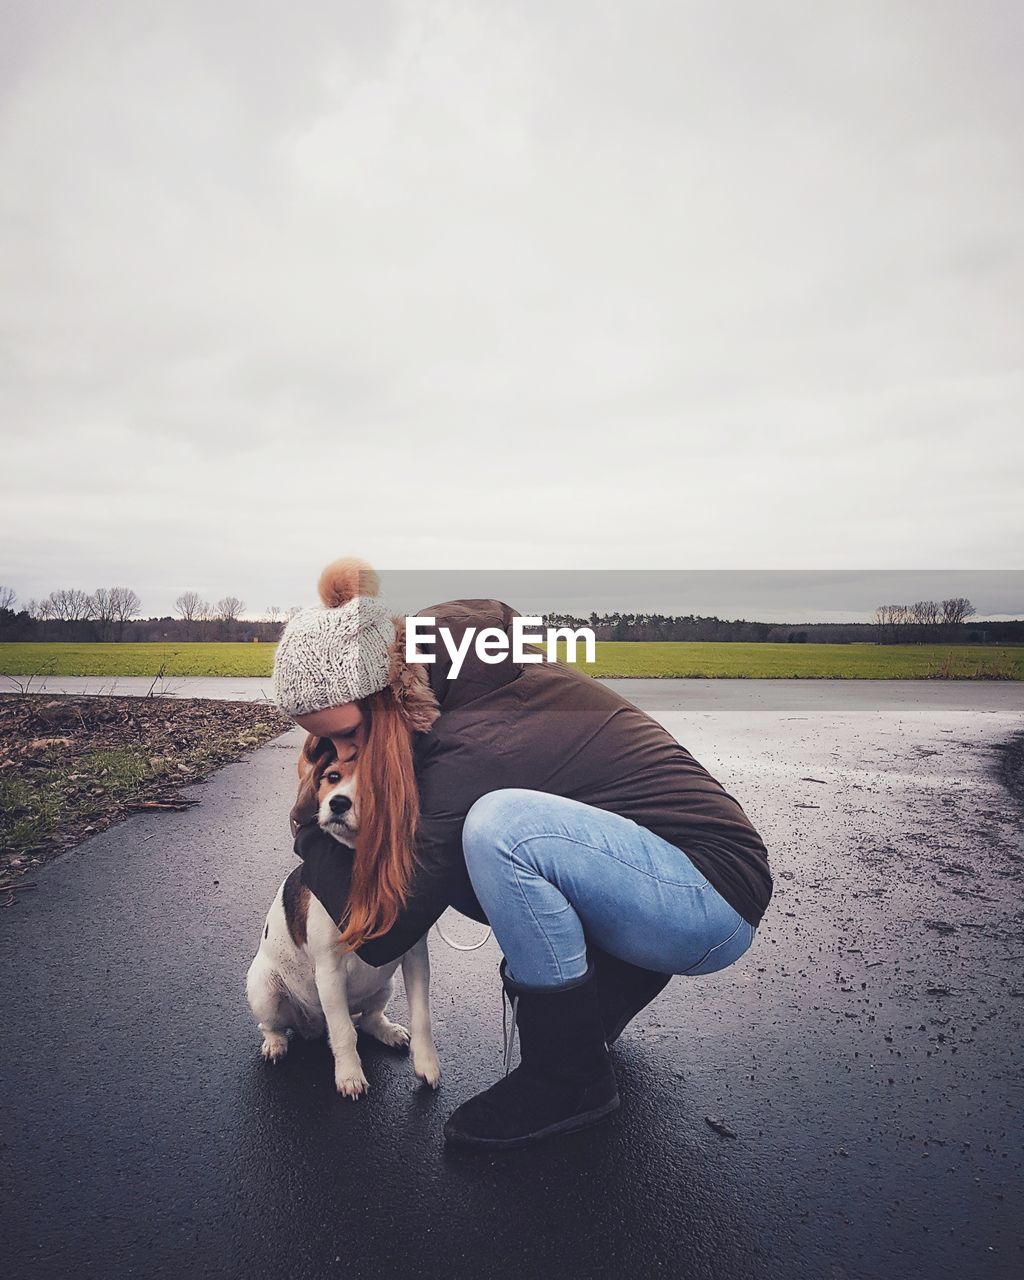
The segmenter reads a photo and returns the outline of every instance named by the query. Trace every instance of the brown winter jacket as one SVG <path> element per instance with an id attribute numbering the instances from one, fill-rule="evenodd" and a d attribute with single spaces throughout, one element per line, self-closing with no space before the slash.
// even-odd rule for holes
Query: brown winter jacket
<path id="1" fill-rule="evenodd" d="M 706 878 L 747 921 L 757 926 L 771 896 L 772 882 L 765 845 L 737 801 L 659 724 L 608 687 L 564 664 L 516 664 L 509 653 L 501 663 L 483 664 L 471 645 L 457 680 L 447 680 L 451 660 L 439 641 L 436 662 L 425 667 L 442 712 L 429 732 L 414 736 L 414 759 L 421 801 L 414 876 L 406 907 L 388 933 L 361 945 L 358 955 L 377 967 L 399 957 L 428 930 L 449 904 L 486 923 L 469 882 L 460 841 L 468 808 L 482 795 L 500 788 L 526 788 L 559 795 L 632 819 L 685 852 Z M 352 859 L 317 826 L 315 814 L 297 807 L 292 812 L 296 854 L 304 859 L 303 878 L 337 920 L 341 919 Z M 515 610 L 494 600 L 459 600 L 421 611 L 460 640 L 466 628 L 500 627 L 508 633 Z"/>

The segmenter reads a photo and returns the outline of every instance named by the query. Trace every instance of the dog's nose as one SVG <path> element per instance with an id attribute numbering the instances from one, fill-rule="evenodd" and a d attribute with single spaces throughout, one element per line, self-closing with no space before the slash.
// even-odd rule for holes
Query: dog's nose
<path id="1" fill-rule="evenodd" d="M 339 816 L 349 811 L 352 806 L 352 802 L 349 797 L 342 795 L 335 795 L 330 798 L 329 805 L 332 813 Z"/>

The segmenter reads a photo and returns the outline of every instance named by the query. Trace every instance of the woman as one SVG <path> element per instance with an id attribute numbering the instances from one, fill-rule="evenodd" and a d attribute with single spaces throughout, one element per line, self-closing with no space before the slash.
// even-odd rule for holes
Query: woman
<path id="1" fill-rule="evenodd" d="M 673 974 L 700 975 L 723 969 L 747 952 L 773 888 L 764 844 L 740 806 L 664 728 L 605 686 L 562 664 L 483 661 L 472 646 L 456 679 L 441 645 L 432 665 L 405 662 L 404 633 L 377 597 L 377 575 L 361 561 L 341 560 L 325 568 L 318 587 L 324 606 L 303 610 L 285 627 L 274 663 L 278 704 L 306 729 L 309 758 L 331 745 L 340 759 L 358 762 L 359 833 L 351 877 L 338 911 L 344 941 L 371 965 L 383 965 L 404 953 L 450 906 L 492 927 L 504 956 L 499 972 L 520 1036 L 521 1066 L 455 1110 L 444 1128 L 448 1142 L 487 1147 L 515 1146 L 594 1123 L 619 1105 L 608 1049 L 632 1017 L 653 1000 Z M 460 644 L 467 628 L 497 627 L 508 633 L 515 611 L 496 600 L 462 600 L 424 610 Z M 295 848 L 313 874 L 338 846 L 317 827 L 314 798 L 302 787 L 292 814 Z"/>

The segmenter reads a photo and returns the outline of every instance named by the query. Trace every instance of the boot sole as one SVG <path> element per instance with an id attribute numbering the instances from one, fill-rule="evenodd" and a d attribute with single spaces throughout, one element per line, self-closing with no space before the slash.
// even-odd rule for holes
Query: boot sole
<path id="1" fill-rule="evenodd" d="M 507 1149 L 525 1146 L 548 1137 L 575 1131 L 593 1125 L 619 1108 L 620 1099 L 617 1092 L 613 1099 L 590 1111 L 576 1115 L 526 1135 L 512 1138 L 486 1138 L 463 1134 L 457 1131 L 450 1132 L 445 1128 L 445 1139 L 448 1144 L 474 1148 Z"/>

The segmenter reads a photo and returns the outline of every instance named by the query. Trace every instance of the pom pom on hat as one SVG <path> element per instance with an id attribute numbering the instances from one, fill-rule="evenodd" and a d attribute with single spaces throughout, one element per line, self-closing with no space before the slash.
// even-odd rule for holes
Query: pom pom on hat
<path id="1" fill-rule="evenodd" d="M 380 589 L 379 578 L 374 569 L 365 561 L 355 557 L 344 557 L 331 562 L 322 571 L 317 585 L 318 594 L 324 606 L 330 608 L 340 607 L 356 597 L 378 597 Z"/>
<path id="2" fill-rule="evenodd" d="M 288 715 L 298 717 L 363 698 L 386 687 L 390 677 L 392 647 L 396 637 L 395 625 L 384 603 L 378 598 L 379 580 L 374 570 L 364 561 L 354 558 L 341 558 L 326 566 L 319 578 L 318 589 L 323 605 L 303 609 L 285 625 L 275 656 L 273 679 L 275 700 Z"/>

